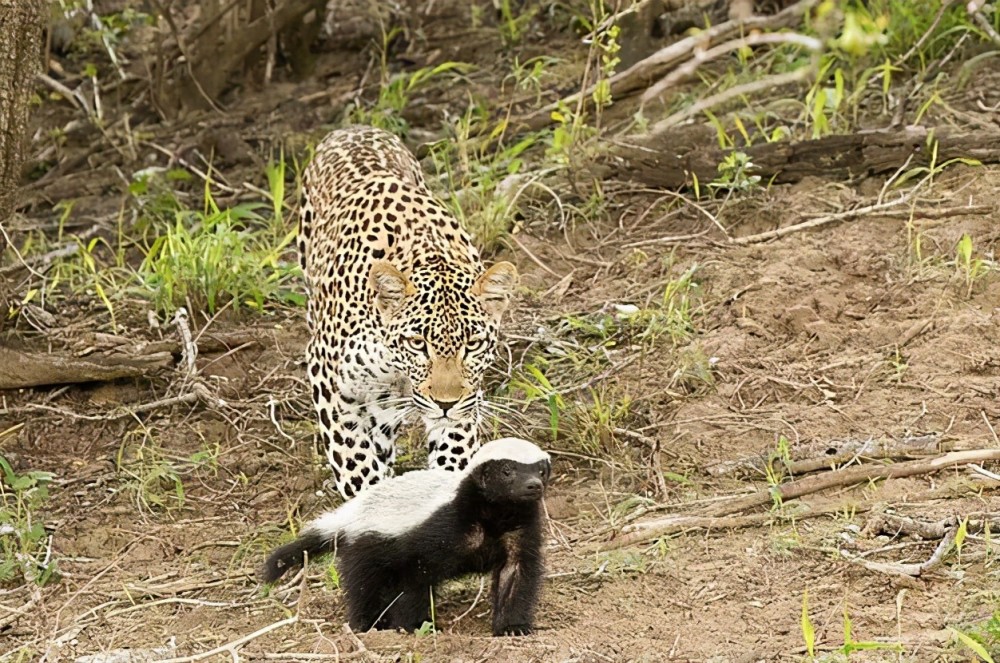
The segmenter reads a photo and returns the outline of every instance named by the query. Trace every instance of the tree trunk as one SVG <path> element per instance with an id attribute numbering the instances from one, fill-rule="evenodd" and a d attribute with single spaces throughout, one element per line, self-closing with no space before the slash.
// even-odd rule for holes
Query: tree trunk
<path id="1" fill-rule="evenodd" d="M 8 221 L 15 209 L 27 124 L 29 104 L 41 58 L 41 40 L 47 5 L 45 0 L 0 0 L 0 226 L 8 227 Z M 8 316 L 11 291 L 7 279 L 0 277 L 0 331 Z M 4 233 L 0 233 L 0 258 L 7 249 Z"/>

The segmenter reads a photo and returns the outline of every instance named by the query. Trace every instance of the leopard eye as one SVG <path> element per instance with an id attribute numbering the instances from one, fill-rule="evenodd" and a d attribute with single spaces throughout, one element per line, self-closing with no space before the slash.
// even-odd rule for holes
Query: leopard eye
<path id="1" fill-rule="evenodd" d="M 471 339 L 466 346 L 466 352 L 471 354 L 481 352 L 487 347 L 488 343 L 487 339 L 484 337 Z"/>
<path id="2" fill-rule="evenodd" d="M 406 347 L 410 350 L 416 353 L 424 353 L 427 349 L 427 345 L 424 338 L 417 336 L 403 338 L 403 341 Z"/>

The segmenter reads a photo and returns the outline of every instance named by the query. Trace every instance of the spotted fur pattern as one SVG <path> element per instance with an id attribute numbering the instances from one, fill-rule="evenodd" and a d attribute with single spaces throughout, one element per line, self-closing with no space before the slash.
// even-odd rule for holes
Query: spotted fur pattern
<path id="1" fill-rule="evenodd" d="M 483 374 L 496 357 L 499 322 L 515 286 L 518 272 L 506 261 L 485 269 L 468 234 L 428 189 L 417 161 L 396 136 L 367 126 L 335 130 L 322 141 L 305 173 L 298 245 L 309 292 L 307 316 L 311 337 L 307 352 L 308 371 L 321 437 L 338 491 L 347 499 L 392 473 L 398 432 L 410 413 L 417 412 L 427 426 L 430 468 L 463 469 L 478 446 Z"/>

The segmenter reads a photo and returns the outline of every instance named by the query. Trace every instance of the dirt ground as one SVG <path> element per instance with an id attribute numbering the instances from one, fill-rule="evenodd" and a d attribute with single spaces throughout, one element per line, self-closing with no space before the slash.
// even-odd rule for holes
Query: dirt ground
<path id="1" fill-rule="evenodd" d="M 585 412 L 597 401 L 628 405 L 615 426 L 603 428 L 596 447 L 577 443 L 590 427 L 573 417 L 553 442 L 548 408 L 536 402 L 505 424 L 553 448 L 555 480 L 546 499 L 549 521 L 546 581 L 535 635 L 517 639 L 489 637 L 488 602 L 477 578 L 449 584 L 436 599 L 437 634 L 345 633 L 343 600 L 319 563 L 293 581 L 267 590 L 255 580 L 255 570 L 289 527 L 333 504 L 311 443 L 311 416 L 302 361 L 307 334 L 301 309 L 193 322 L 206 336 L 249 335 L 253 342 L 198 356 L 198 376 L 226 405 L 177 405 L 136 416 L 110 417 L 109 412 L 189 391 L 181 373 L 140 380 L 6 393 L 0 430 L 24 424 L 0 444 L 17 469 L 47 470 L 57 475 L 43 516 L 61 577 L 41 590 L 33 603 L 28 587 L 2 589 L 0 605 L 29 610 L 0 633 L 0 659 L 62 661 L 123 648 L 159 649 L 158 657 L 191 656 L 236 642 L 207 660 L 326 660 L 618 662 L 804 660 L 807 651 L 801 623 L 805 592 L 819 653 L 842 647 L 847 613 L 855 642 L 898 643 L 899 648 L 855 652 L 850 660 L 975 661 L 955 646 L 953 631 L 990 619 L 1000 601 L 1000 574 L 987 538 L 970 536 L 962 551 L 920 578 L 901 578 L 852 563 L 843 553 L 883 562 L 922 563 L 939 543 L 865 529 L 871 519 L 886 511 L 927 522 L 997 510 L 996 484 L 963 465 L 931 474 L 835 487 L 807 505 L 844 504 L 826 516 L 803 517 L 797 501 L 787 501 L 756 527 L 693 529 L 618 550 L 597 552 L 629 523 L 694 512 L 723 498 L 769 488 L 762 472 L 720 476 L 708 470 L 717 463 L 773 453 L 782 437 L 794 448 L 837 440 L 941 434 L 942 450 L 1000 447 L 994 428 L 1000 420 L 1000 282 L 995 267 L 970 288 L 954 262 L 956 242 L 968 232 L 979 256 L 992 261 L 1000 244 L 1000 168 L 957 166 L 944 171 L 914 209 L 911 227 L 920 232 L 919 260 L 906 214 L 864 217 L 745 246 L 733 244 L 695 208 L 660 212 L 660 194 L 606 181 L 604 214 L 560 230 L 552 221 L 555 207 L 529 211 L 512 247 L 500 253 L 523 273 L 523 289 L 506 329 L 516 366 L 570 348 L 587 356 L 584 369 L 549 376 L 574 411 Z M 353 89 L 368 57 L 326 53 L 315 80 L 243 91 L 239 110 L 177 128 L 151 128 L 177 154 L 205 134 L 238 137 L 253 153 L 336 121 L 340 96 Z M 843 209 L 879 195 L 884 179 L 844 183 L 813 180 L 772 188 L 723 206 L 718 219 L 731 237 L 746 236 Z M 595 317 L 614 304 L 654 305 L 667 283 L 694 266 L 693 334 L 676 342 L 622 341 L 606 347 L 564 328 L 565 319 Z M 115 213 L 122 201 L 111 169 L 92 166 L 104 151 L 85 134 L 64 148 L 89 154 L 77 167 L 28 186 L 27 218 L 52 223 L 53 203 L 73 197 L 83 219 Z M 99 303 L 69 296 L 52 309 L 60 343 L 82 347 L 109 322 Z M 118 335 L 136 339 L 173 338 L 173 328 L 150 329 L 138 307 L 121 319 Z M 437 97 L 411 121 L 417 135 L 429 134 L 456 93 Z M 229 165 L 235 182 L 256 163 L 237 146 Z M 49 109 L 39 124 L 66 122 L 65 109 Z M 178 475 L 134 472 L 149 467 L 174 467 Z M 497 81 L 484 74 L 469 84 L 487 89 Z M 458 59 L 470 53 L 454 50 L 426 58 Z M 694 239 L 657 243 L 656 239 L 703 233 Z"/>

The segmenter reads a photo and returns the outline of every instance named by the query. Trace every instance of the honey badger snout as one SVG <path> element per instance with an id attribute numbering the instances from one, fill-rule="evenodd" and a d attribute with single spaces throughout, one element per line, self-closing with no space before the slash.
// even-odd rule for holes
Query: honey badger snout
<path id="1" fill-rule="evenodd" d="M 543 481 L 538 477 L 530 477 L 522 484 L 522 490 L 525 495 L 529 497 L 536 497 L 541 495 L 543 491 Z"/>

